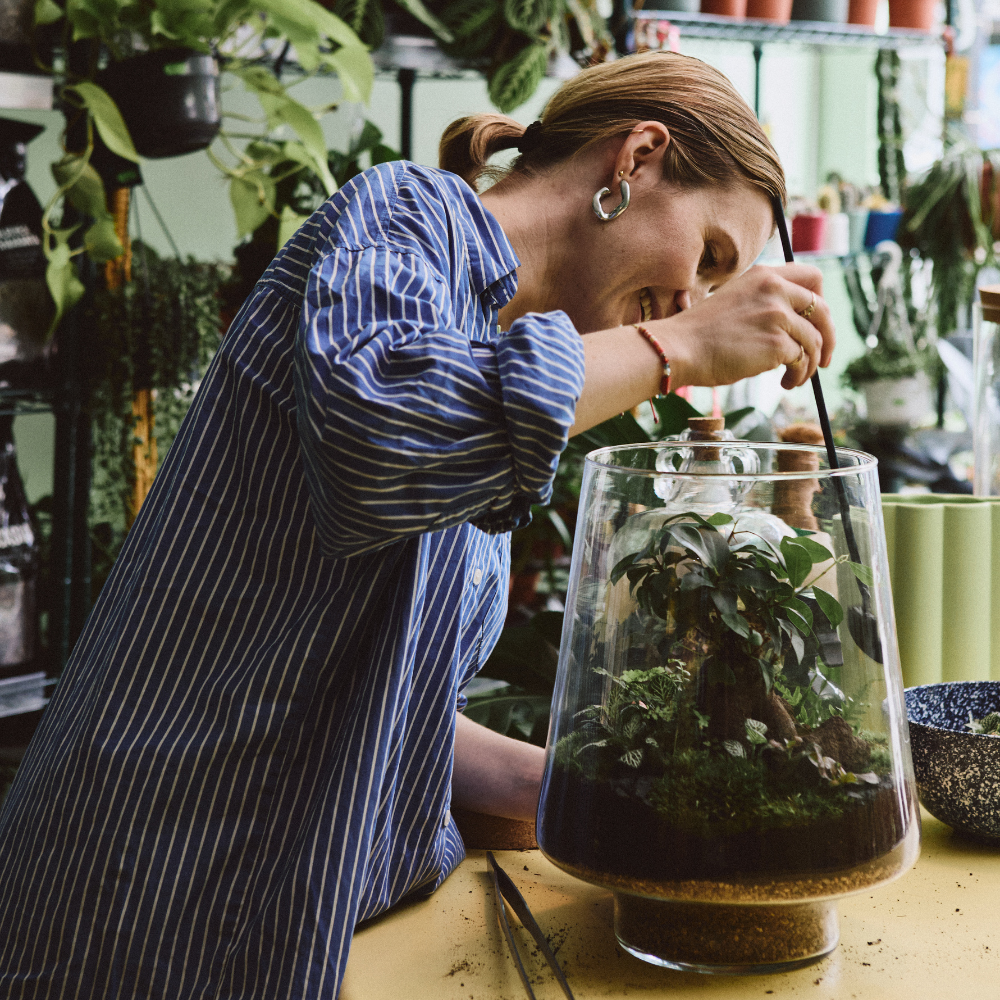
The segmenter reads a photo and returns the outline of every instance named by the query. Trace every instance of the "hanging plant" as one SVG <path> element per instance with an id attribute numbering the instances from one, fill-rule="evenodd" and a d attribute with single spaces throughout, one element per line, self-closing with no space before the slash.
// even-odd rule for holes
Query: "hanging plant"
<path id="1" fill-rule="evenodd" d="M 899 229 L 898 241 L 904 250 L 915 249 L 921 257 L 932 262 L 932 291 L 937 307 L 938 336 L 945 337 L 956 331 L 960 311 L 972 301 L 978 274 L 982 267 L 995 263 L 997 258 L 994 230 L 998 223 L 996 201 L 1000 194 L 1000 150 L 980 150 L 960 140 L 950 147 L 921 180 L 908 188 L 904 197 L 905 213 Z"/>
<path id="2" fill-rule="evenodd" d="M 134 455 L 136 420 L 132 403 L 139 386 L 151 388 L 158 456 L 165 457 L 221 339 L 221 287 L 229 276 L 229 267 L 160 257 L 150 248 L 138 242 L 133 244 L 134 280 L 115 290 L 98 290 L 93 300 L 93 328 L 101 332 L 85 353 L 85 367 L 82 376 L 89 390 L 94 446 L 94 472 L 90 516 L 94 545 L 93 593 L 97 595 L 121 546 L 128 522 L 136 478 Z"/>
<path id="3" fill-rule="evenodd" d="M 103 180 L 91 162 L 98 137 L 112 154 L 134 163 L 140 159 L 122 115 L 107 91 L 98 85 L 100 54 L 105 53 L 114 64 L 142 52 L 189 50 L 219 57 L 261 104 L 262 114 L 254 133 L 239 140 L 275 140 L 298 169 L 316 172 L 328 195 L 336 188 L 327 167 L 326 147 L 317 117 L 332 108 L 311 110 L 292 98 L 271 69 L 260 62 L 274 49 L 293 45 L 297 64 L 308 74 L 324 71 L 338 76 L 347 100 L 368 101 L 374 71 L 367 48 L 348 24 L 313 0 L 210 0 L 194 5 L 162 0 L 145 3 L 104 4 L 98 0 L 78 0 L 63 7 L 50 0 L 38 0 L 35 9 L 36 26 L 62 26 L 64 48 L 92 41 L 89 64 L 82 78 L 67 79 L 59 89 L 60 100 L 68 107 L 72 144 L 64 140 L 65 155 L 52 167 L 58 189 L 46 207 L 43 220 L 48 283 L 56 308 L 52 330 L 65 310 L 80 300 L 84 289 L 76 274 L 74 258 L 85 251 L 97 263 L 116 259 L 124 252 L 107 209 Z M 240 231 L 251 232 L 273 208 L 273 184 L 255 160 L 246 157 L 229 136 L 222 135 L 223 149 L 212 158 L 230 180 L 230 194 Z M 438 23 L 419 0 L 405 0 L 411 9 L 434 25 Z M 61 208 L 67 204 L 77 212 L 59 221 Z M 142 102 L 130 102 L 130 112 L 141 114 Z M 81 225 L 86 225 L 81 246 L 77 233 Z"/>

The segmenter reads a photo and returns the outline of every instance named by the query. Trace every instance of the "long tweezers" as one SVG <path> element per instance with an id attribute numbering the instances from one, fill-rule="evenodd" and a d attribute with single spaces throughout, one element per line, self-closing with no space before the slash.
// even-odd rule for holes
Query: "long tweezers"
<path id="1" fill-rule="evenodd" d="M 531 1000 L 535 1000 L 535 996 L 514 939 L 507 917 L 504 901 L 506 900 L 523 925 L 531 934 L 552 970 L 568 1000 L 574 1000 L 570 987 L 549 945 L 545 935 L 534 918 L 524 899 L 509 876 L 499 867 L 492 852 L 486 851 L 493 882 L 498 922 L 508 943 L 514 962 L 526 991 Z"/>

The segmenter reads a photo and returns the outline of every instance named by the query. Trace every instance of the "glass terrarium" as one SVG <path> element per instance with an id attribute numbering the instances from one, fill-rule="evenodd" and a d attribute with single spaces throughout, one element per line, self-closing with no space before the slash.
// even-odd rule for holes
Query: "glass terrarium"
<path id="1" fill-rule="evenodd" d="M 875 459 L 860 452 L 838 450 L 840 469 L 830 470 L 824 449 L 808 445 L 694 440 L 606 448 L 589 454 L 586 462 L 538 821 L 538 845 L 555 865 L 614 892 L 617 940 L 633 955 L 664 966 L 713 972 L 752 972 L 791 968 L 823 957 L 838 943 L 836 898 L 893 879 L 913 864 L 919 849 L 919 820 L 898 659 Z"/>

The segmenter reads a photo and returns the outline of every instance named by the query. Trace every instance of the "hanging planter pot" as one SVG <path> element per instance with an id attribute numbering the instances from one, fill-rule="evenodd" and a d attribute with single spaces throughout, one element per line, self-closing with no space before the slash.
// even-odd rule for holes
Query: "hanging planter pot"
<path id="1" fill-rule="evenodd" d="M 201 150 L 209 145 L 218 133 L 221 125 L 218 64 L 212 56 L 187 49 L 176 48 L 153 51 L 111 64 L 99 74 L 97 82 L 107 90 L 119 108 L 138 152 L 147 158 L 164 158 Z"/>
<path id="2" fill-rule="evenodd" d="M 889 9 L 889 15 L 890 27 L 929 31 L 934 27 L 936 0 L 890 0 Z"/>

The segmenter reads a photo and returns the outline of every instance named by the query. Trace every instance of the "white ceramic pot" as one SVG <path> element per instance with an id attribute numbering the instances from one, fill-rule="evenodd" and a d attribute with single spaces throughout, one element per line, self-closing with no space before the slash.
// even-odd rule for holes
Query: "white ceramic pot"
<path id="1" fill-rule="evenodd" d="M 921 372 L 911 377 L 892 379 L 883 379 L 863 384 L 862 389 L 865 397 L 868 421 L 880 425 L 913 425 L 920 421 L 933 407 L 931 383 L 926 373 Z"/>

